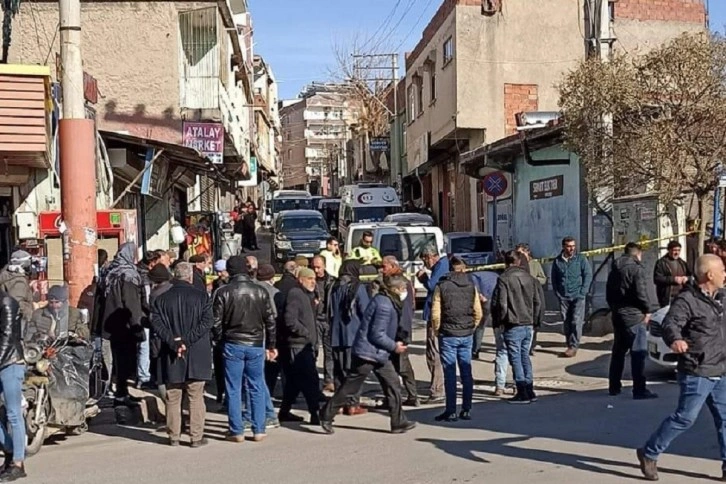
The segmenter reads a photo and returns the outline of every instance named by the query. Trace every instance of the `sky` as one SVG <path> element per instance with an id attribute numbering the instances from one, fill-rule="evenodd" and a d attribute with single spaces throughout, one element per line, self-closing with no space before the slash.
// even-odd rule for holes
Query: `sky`
<path id="1" fill-rule="evenodd" d="M 363 45 L 366 51 L 373 46 L 377 52 L 404 52 L 412 50 L 420 38 L 423 30 L 443 0 L 248 0 L 254 28 L 254 52 L 263 56 L 272 68 L 279 84 L 279 94 L 281 99 L 295 98 L 303 86 L 313 81 L 328 81 L 335 68 L 334 46 L 349 46 L 356 42 Z M 724 32 L 726 25 L 726 0 L 710 0 L 710 21 L 712 29 Z M 403 55 L 398 62 L 403 65 Z"/>

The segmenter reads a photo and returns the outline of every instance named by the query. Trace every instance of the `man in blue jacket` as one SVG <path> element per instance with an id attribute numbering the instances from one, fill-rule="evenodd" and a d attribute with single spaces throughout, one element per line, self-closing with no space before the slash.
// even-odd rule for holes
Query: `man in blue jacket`
<path id="1" fill-rule="evenodd" d="M 352 369 L 341 387 L 336 388 L 336 392 L 320 413 L 320 425 L 327 434 L 334 434 L 333 421 L 339 409 L 346 405 L 351 397 L 358 394 L 368 375 L 373 371 L 380 382 L 389 405 L 392 433 L 405 433 L 417 425 L 406 418 L 403 411 L 399 380 L 391 359 L 392 354 L 401 354 L 407 350 L 407 346 L 402 342 L 396 340 L 403 304 L 408 297 L 407 280 L 399 275 L 384 279 L 384 285 L 368 306 L 364 314 L 352 348 Z"/>
<path id="2" fill-rule="evenodd" d="M 443 370 L 441 364 L 437 338 L 433 329 L 431 319 L 431 308 L 435 289 L 440 279 L 450 271 L 448 258 L 441 258 L 437 246 L 431 245 L 424 248 L 420 256 L 426 268 L 431 271 L 430 276 L 425 270 L 420 270 L 416 275 L 419 281 L 427 290 L 427 294 L 423 311 L 423 317 L 427 324 L 426 355 L 426 362 L 431 375 L 431 380 L 429 398 L 423 403 L 430 404 L 444 403 L 444 385 Z"/>
<path id="3" fill-rule="evenodd" d="M 551 277 L 554 290 L 560 302 L 560 307 L 564 323 L 564 334 L 566 338 L 567 350 L 559 356 L 570 359 L 576 355 L 582 335 L 582 329 L 584 324 L 585 302 L 593 276 L 590 264 L 582 254 L 576 253 L 576 243 L 573 237 L 565 237 L 562 242 L 562 252 L 554 261 L 551 272 Z"/>

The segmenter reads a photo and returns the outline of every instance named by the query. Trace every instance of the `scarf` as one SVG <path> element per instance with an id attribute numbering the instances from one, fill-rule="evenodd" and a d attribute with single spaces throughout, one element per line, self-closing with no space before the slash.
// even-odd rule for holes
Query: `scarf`
<path id="1" fill-rule="evenodd" d="M 347 291 L 343 303 L 343 308 L 351 308 L 361 283 L 360 276 L 361 263 L 359 260 L 351 259 L 343 262 L 339 272 L 340 278 L 337 283 L 342 286 L 347 284 Z"/>
<path id="2" fill-rule="evenodd" d="M 136 247 L 132 241 L 121 245 L 114 259 L 109 265 L 105 273 L 103 278 L 100 282 L 103 288 L 106 297 L 113 287 L 122 283 L 125 281 L 130 282 L 138 286 L 142 286 L 142 280 L 134 261 L 135 257 Z"/>

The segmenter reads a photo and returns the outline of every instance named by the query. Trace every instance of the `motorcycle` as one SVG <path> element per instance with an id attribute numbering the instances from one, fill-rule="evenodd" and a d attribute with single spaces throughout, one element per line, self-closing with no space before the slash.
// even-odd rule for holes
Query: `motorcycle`
<path id="1" fill-rule="evenodd" d="M 30 456 L 40 451 L 45 439 L 61 431 L 71 435 L 79 435 L 88 430 L 88 420 L 96 416 L 100 411 L 97 403 L 105 391 L 101 373 L 103 364 L 101 355 L 87 341 L 71 336 L 66 336 L 53 341 L 43 340 L 24 344 L 24 359 L 26 363 L 26 376 L 23 385 L 23 414 L 26 430 L 26 454 Z M 5 409 L 3 405 L 0 416 L 5 422 Z M 88 394 L 92 387 L 94 395 Z"/>

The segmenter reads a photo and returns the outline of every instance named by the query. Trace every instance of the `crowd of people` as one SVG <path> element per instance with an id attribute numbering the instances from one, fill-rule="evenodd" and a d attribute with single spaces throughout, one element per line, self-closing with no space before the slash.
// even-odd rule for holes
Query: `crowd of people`
<path id="1" fill-rule="evenodd" d="M 332 435 L 337 414 L 361 415 L 369 411 L 360 403 L 364 383 L 371 372 L 378 378 L 384 397 L 379 407 L 389 410 L 391 433 L 405 433 L 416 426 L 403 409 L 424 404 L 445 404 L 435 421 L 452 422 L 472 419 L 473 388 L 472 359 L 479 357 L 485 326 L 492 326 L 496 347 L 494 396 L 507 393 L 506 375 L 511 365 L 515 392 L 507 401 L 515 405 L 537 402 L 531 356 L 544 315 L 546 274 L 525 243 L 505 252 L 503 271 L 471 271 L 460 258 L 442 256 L 439 247 L 425 246 L 420 255 L 425 267 L 414 276 L 427 291 L 422 313 L 426 324 L 426 361 L 430 376 L 425 401 L 420 397 L 408 352 L 416 307 L 414 286 L 394 256 L 382 257 L 372 245 L 372 234 L 366 233 L 348 258 L 341 257 L 339 242 L 332 236 L 318 257 L 288 260 L 278 281 L 273 266 L 259 263 L 253 255 L 239 255 L 213 262 L 208 254 L 193 255 L 188 262 L 174 261 L 166 251 L 150 251 L 138 262 L 134 243 L 122 244 L 112 261 L 99 249 L 99 272 L 83 303 L 91 314 L 89 325 L 78 309 L 69 304 L 67 287 L 51 286 L 45 304 L 34 303 L 26 275 L 31 255 L 17 250 L 0 276 L 0 391 L 5 401 L 7 420 L 0 430 L 5 457 L 0 483 L 25 477 L 25 432 L 22 414 L 23 341 L 69 334 L 86 339 L 99 338 L 115 406 L 136 406 L 140 401 L 129 392 L 131 385 L 159 391 L 165 402 L 169 445 L 178 447 L 182 439 L 182 403 L 186 395 L 189 405 L 189 446 L 197 448 L 208 444 L 204 434 L 207 407 L 203 398 L 208 381 L 216 382 L 217 401 L 228 413 L 228 442 L 243 442 L 249 428 L 251 441 L 264 441 L 269 427 L 305 421 Z M 679 407 L 636 453 L 646 479 L 657 480 L 657 459 L 680 433 L 690 428 L 705 403 L 717 422 L 722 456 L 726 462 L 725 394 L 726 358 L 722 289 L 726 275 L 721 257 L 709 253 L 689 266 L 680 256 L 681 244 L 671 241 L 651 276 L 645 273 L 640 245 L 630 242 L 611 265 L 605 295 L 612 314 L 614 334 L 609 377 L 609 394 L 621 394 L 624 359 L 630 353 L 634 400 L 658 398 L 647 388 L 644 367 L 647 356 L 646 335 L 652 313 L 664 306 L 671 308 L 662 324 L 665 341 L 679 357 Z M 591 267 L 571 237 L 564 238 L 549 277 L 560 305 L 565 347 L 561 358 L 575 358 L 582 338 L 586 300 L 593 277 Z M 300 393 L 304 397 L 308 419 L 292 411 Z M 272 399 L 280 382 L 283 394 L 277 412 Z M 462 389 L 461 407 L 457 409 L 457 369 Z M 657 302 L 648 295 L 649 279 L 656 285 Z M 322 380 L 316 366 L 322 358 Z"/>

